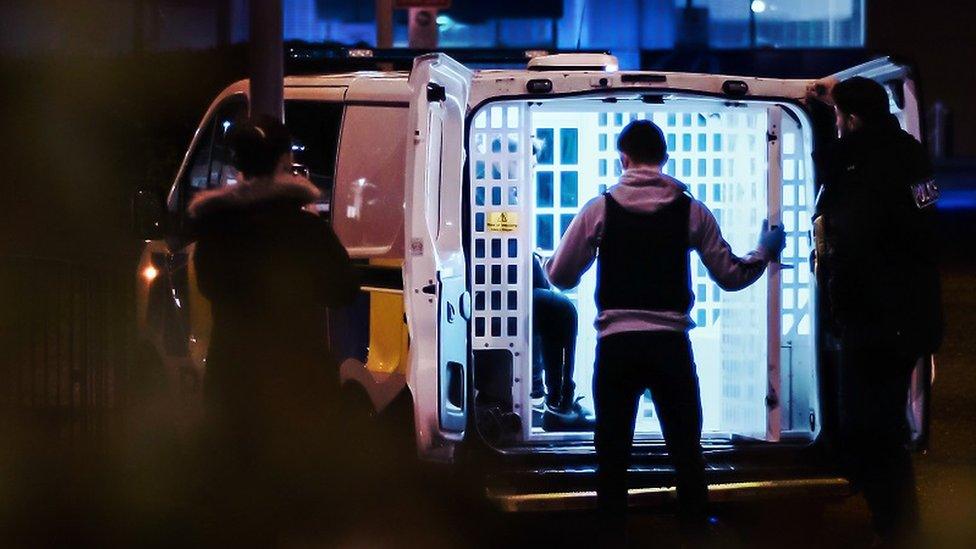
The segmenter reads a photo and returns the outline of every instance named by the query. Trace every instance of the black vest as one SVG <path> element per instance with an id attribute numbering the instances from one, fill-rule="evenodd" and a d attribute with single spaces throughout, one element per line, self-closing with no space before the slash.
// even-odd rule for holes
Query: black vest
<path id="1" fill-rule="evenodd" d="M 689 257 L 689 214 L 691 198 L 685 193 L 659 211 L 648 214 L 628 212 L 608 192 L 604 194 L 606 209 L 602 239 L 598 250 L 596 299 L 599 310 L 639 310 L 689 312 L 693 303 L 690 280 Z"/>

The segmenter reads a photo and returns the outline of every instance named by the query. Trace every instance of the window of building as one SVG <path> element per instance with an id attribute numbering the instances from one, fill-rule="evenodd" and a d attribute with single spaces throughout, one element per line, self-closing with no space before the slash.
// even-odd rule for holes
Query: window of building
<path id="1" fill-rule="evenodd" d="M 865 0 L 834 0 L 827 2 L 800 0 L 609 0 L 601 3 L 590 0 L 551 0 L 510 3 L 512 9 L 493 3 L 456 0 L 450 9 L 438 12 L 439 46 L 450 48 L 527 48 L 608 50 L 618 57 L 622 69 L 640 69 L 640 50 L 669 50 L 679 46 L 702 48 L 738 48 L 761 47 L 804 48 L 859 47 L 864 45 Z M 348 44 L 374 42 L 375 34 L 371 1 L 360 8 L 316 8 L 316 0 L 285 0 L 285 38 L 317 42 L 326 41 Z M 394 16 L 394 45 L 400 47 L 408 46 L 406 13 L 401 11 Z"/>
<path id="2" fill-rule="evenodd" d="M 814 2 L 802 0 L 675 0 L 675 19 L 684 36 L 691 36 L 713 48 L 785 47 L 798 48 L 861 47 L 864 42 L 864 0 L 839 0 L 828 2 Z M 682 36 L 676 36 L 678 44 L 683 40 Z"/>

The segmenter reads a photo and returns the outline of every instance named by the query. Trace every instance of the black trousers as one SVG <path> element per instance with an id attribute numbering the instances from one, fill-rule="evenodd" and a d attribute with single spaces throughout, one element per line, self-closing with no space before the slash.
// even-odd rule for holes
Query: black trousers
<path id="1" fill-rule="evenodd" d="M 675 332 L 627 332 L 603 337 L 598 341 L 594 383 L 594 397 L 596 409 L 595 441 L 598 461 L 598 504 L 604 516 L 624 517 L 627 503 L 627 470 L 630 462 L 636 416 L 640 396 L 649 388 L 660 421 L 667 449 L 676 471 L 680 514 L 683 519 L 696 520 L 706 518 L 708 497 L 701 443 L 702 416 L 699 383 L 687 334 Z"/>
<path id="2" fill-rule="evenodd" d="M 887 346 L 864 346 L 842 345 L 841 366 L 839 374 L 841 448 L 848 475 L 855 487 L 862 490 L 871 512 L 875 530 L 884 537 L 891 536 L 911 535 L 917 527 L 918 516 L 916 488 L 909 444 L 910 432 L 906 409 L 912 372 L 919 355 L 902 349 L 895 343 Z"/>
<path id="3" fill-rule="evenodd" d="M 572 302 L 563 294 L 552 290 L 537 288 L 533 290 L 533 333 L 537 339 L 537 356 L 533 359 L 532 398 L 538 398 L 545 395 L 547 403 L 554 408 L 560 408 L 572 405 L 575 391 L 575 383 L 573 378 L 577 332 L 577 312 Z"/>

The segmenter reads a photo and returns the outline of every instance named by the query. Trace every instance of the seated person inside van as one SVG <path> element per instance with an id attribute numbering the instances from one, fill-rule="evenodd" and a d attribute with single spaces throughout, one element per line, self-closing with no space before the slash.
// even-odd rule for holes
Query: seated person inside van
<path id="1" fill-rule="evenodd" d="M 579 403 L 580 398 L 575 398 L 574 366 L 577 331 L 577 313 L 574 305 L 565 295 L 551 287 L 538 254 L 533 255 L 533 328 L 534 346 L 531 396 L 533 400 L 532 413 L 533 426 L 541 426 L 545 431 L 556 432 L 579 431 L 593 431 L 595 424 L 593 414 Z"/>

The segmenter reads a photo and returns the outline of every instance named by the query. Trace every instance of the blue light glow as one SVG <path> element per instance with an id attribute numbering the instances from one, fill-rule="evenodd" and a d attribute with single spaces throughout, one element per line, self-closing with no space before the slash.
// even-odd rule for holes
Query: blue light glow
<path id="1" fill-rule="evenodd" d="M 936 207 L 940 210 L 976 210 L 976 190 L 948 190 L 942 189 Z"/>

